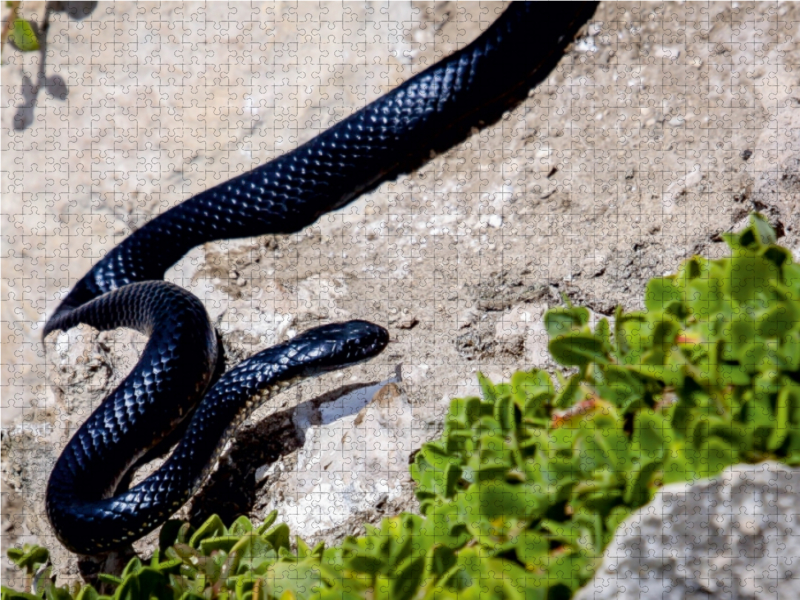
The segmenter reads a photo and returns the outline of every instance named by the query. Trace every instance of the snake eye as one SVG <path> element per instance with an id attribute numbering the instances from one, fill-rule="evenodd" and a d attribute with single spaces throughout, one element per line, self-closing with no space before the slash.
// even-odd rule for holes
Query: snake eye
<path id="1" fill-rule="evenodd" d="M 348 367 L 374 357 L 385 348 L 389 340 L 388 330 L 367 321 L 354 320 L 348 322 L 331 324 L 308 330 L 286 343 L 290 346 L 303 348 L 303 358 L 302 362 L 308 377 L 315 373 L 328 372 Z"/>
<path id="2" fill-rule="evenodd" d="M 386 346 L 389 340 L 389 334 L 387 330 L 375 324 L 364 321 L 352 321 L 345 324 L 347 326 L 348 342 L 348 349 L 352 362 L 358 362 L 375 356 L 381 352 Z"/>

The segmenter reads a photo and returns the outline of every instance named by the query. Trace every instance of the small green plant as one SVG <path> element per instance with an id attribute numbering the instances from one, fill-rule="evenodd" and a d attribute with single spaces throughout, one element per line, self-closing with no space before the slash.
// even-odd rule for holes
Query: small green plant
<path id="1" fill-rule="evenodd" d="M 676 275 L 651 280 L 645 289 L 645 311 L 627 313 L 618 308 L 612 320 L 601 319 L 592 331 L 587 308 L 569 306 L 548 311 L 544 317 L 553 359 L 577 372 L 556 382 L 543 370 L 516 373 L 509 383 L 494 384 L 479 374 L 482 396 L 452 400 L 440 439 L 423 445 L 411 467 L 422 515 L 400 514 L 333 548 L 309 547 L 298 537 L 292 547 L 288 526 L 275 524 L 275 512 L 257 529 L 243 516 L 228 528 L 215 516 L 194 532 L 186 523 L 170 522 L 162 528 L 160 548 L 146 566 L 135 558 L 120 577 L 102 576 L 116 588 L 113 598 L 277 600 L 304 599 L 564 599 L 589 580 L 620 522 L 648 502 L 662 484 L 716 475 L 730 464 L 773 459 L 800 464 L 800 269 L 761 215 L 753 215 L 748 229 L 725 237 L 733 255 L 713 262 L 696 256 L 683 264 Z M 71 591 L 49 583 L 33 595 L 3 589 L 3 598 L 102 598 L 89 585 Z M 47 561 L 44 549 L 29 546 L 8 555 L 31 576 Z"/>
<path id="2" fill-rule="evenodd" d="M 0 42 L 0 49 L 2 49 L 7 41 L 12 43 L 15 47 L 24 52 L 37 51 L 40 47 L 36 32 L 36 24 L 23 18 L 19 18 L 19 10 L 21 2 L 17 1 L 7 1 L 5 6 L 11 10 L 3 26 Z"/>

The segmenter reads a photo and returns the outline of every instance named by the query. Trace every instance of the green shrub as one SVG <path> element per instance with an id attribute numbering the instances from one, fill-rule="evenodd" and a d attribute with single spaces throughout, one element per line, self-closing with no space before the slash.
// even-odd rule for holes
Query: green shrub
<path id="1" fill-rule="evenodd" d="M 333 548 L 309 547 L 298 538 L 292 549 L 288 527 L 274 524 L 275 513 L 257 529 L 243 516 L 227 528 L 215 516 L 194 532 L 185 524 L 170 522 L 162 529 L 161 548 L 146 567 L 134 558 L 121 578 L 103 577 L 117 585 L 115 598 L 340 599 L 528 599 L 567 598 L 591 577 L 618 525 L 633 511 L 650 501 L 660 485 L 715 475 L 731 464 L 773 459 L 800 464 L 800 266 L 794 265 L 789 251 L 775 244 L 775 233 L 759 214 L 744 232 L 725 236 L 733 256 L 713 262 L 696 256 L 683 264 L 676 275 L 650 280 L 645 291 L 645 311 L 626 313 L 618 308 L 612 321 L 601 319 L 592 332 L 587 308 L 569 306 L 548 311 L 544 317 L 552 355 L 559 364 L 577 371 L 557 384 L 542 370 L 515 373 L 510 382 L 495 385 L 479 374 L 482 396 L 452 400 L 441 438 L 422 446 L 411 468 L 422 515 L 400 514 Z M 48 557 L 35 547 L 8 551 L 13 561 L 32 574 Z M 99 598 L 91 587 L 68 591 L 49 585 L 38 594 L 50 598 Z M 3 588 L 3 598 L 35 598 Z"/>

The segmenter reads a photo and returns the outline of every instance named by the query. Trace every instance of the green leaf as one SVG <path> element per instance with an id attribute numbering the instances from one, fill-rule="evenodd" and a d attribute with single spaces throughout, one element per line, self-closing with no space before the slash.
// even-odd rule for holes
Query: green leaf
<path id="1" fill-rule="evenodd" d="M 80 590 L 75 597 L 75 600 L 99 600 L 100 596 L 98 592 L 90 585 L 83 585 Z"/>
<path id="2" fill-rule="evenodd" d="M 36 545 L 25 544 L 22 549 L 16 548 L 11 548 L 7 551 L 7 555 L 12 562 L 18 567 L 24 569 L 29 575 L 37 570 L 39 565 L 46 563 L 49 559 L 49 552 L 46 548 Z"/>
<path id="3" fill-rule="evenodd" d="M 415 595 L 418 589 L 425 567 L 425 562 L 424 557 L 416 557 L 410 556 L 402 563 L 398 567 L 391 581 L 391 598 L 399 600 L 411 600 Z"/>
<path id="4" fill-rule="evenodd" d="M 792 253 L 788 249 L 778 246 L 773 245 L 763 250 L 762 255 L 763 257 L 774 264 L 779 268 L 781 268 L 790 264 L 792 260 Z"/>
<path id="5" fill-rule="evenodd" d="M 591 533 L 584 527 L 576 523 L 567 521 L 565 522 L 558 522 L 548 519 L 543 519 L 541 522 L 543 528 L 550 532 L 548 536 L 551 541 L 558 541 L 571 546 L 580 546 L 586 539 L 590 538 Z"/>
<path id="6" fill-rule="evenodd" d="M 699 279 L 691 281 L 688 286 L 687 295 L 687 304 L 690 310 L 697 318 L 706 320 L 724 312 L 724 306 L 727 298 L 723 292 L 724 280 L 713 278 L 714 279 Z"/>
<path id="7" fill-rule="evenodd" d="M 452 399 L 449 409 L 446 421 L 452 425 L 457 425 L 461 428 L 468 428 L 477 420 L 485 414 L 491 414 L 491 404 L 487 402 L 482 402 L 480 398 L 472 397 Z"/>
<path id="8" fill-rule="evenodd" d="M 724 232 L 719 235 L 727 244 L 732 251 L 739 251 L 745 249 L 740 242 L 740 234 L 728 232 Z M 750 239 L 753 240 L 755 239 L 751 233 Z"/>
<path id="9" fill-rule="evenodd" d="M 226 535 L 224 536 L 220 536 L 205 538 L 199 542 L 199 548 L 202 554 L 209 556 L 216 551 L 222 551 L 229 552 L 234 547 L 241 537 L 241 536 Z"/>
<path id="10" fill-rule="evenodd" d="M 613 535 L 621 524 L 633 513 L 628 507 L 622 506 L 616 506 L 610 511 L 606 520 L 606 529 L 610 534 L 606 540 L 607 544 Z"/>
<path id="11" fill-rule="evenodd" d="M 50 581 L 47 581 L 45 585 L 45 596 L 46 600 L 72 600 L 72 597 L 69 591 L 66 587 L 58 587 Z"/>
<path id="12" fill-rule="evenodd" d="M 672 304 L 683 304 L 683 294 L 673 277 L 670 278 L 655 278 L 650 280 L 646 286 L 645 295 L 645 306 L 648 311 L 665 312 Z"/>
<path id="13" fill-rule="evenodd" d="M 515 549 L 516 554 L 519 559 L 527 568 L 532 569 L 546 559 L 549 553 L 550 542 L 543 534 L 531 530 L 527 530 L 518 535 Z"/>
<path id="14" fill-rule="evenodd" d="M 559 391 L 553 401 L 554 408 L 566 408 L 576 403 L 581 395 L 581 384 L 583 380 L 581 373 L 577 373 L 568 379 L 566 384 Z"/>
<path id="15" fill-rule="evenodd" d="M 781 337 L 795 325 L 795 314 L 787 306 L 781 305 L 776 305 L 763 312 L 756 320 L 756 331 L 758 335 L 765 338 L 776 337 Z"/>
<path id="16" fill-rule="evenodd" d="M 466 430 L 446 431 L 445 433 L 446 439 L 446 454 L 453 457 L 457 455 L 462 455 L 471 453 L 473 446 L 472 435 L 470 431 Z"/>
<path id="17" fill-rule="evenodd" d="M 8 37 L 18 49 L 24 52 L 35 51 L 40 48 L 39 42 L 31 23 L 24 19 L 15 19 L 13 28 Z"/>
<path id="18" fill-rule="evenodd" d="M 736 360 L 740 359 L 742 350 L 749 344 L 751 344 L 756 335 L 756 330 L 755 323 L 752 317 L 746 314 L 740 314 L 735 317 L 724 329 L 722 333 L 726 342 L 723 357 L 726 360 Z"/>
<path id="19" fill-rule="evenodd" d="M 652 410 L 647 409 L 638 412 L 634 418 L 634 423 L 632 439 L 632 452 L 641 454 L 641 462 L 660 461 L 663 456 L 666 444 L 670 442 L 670 429 L 669 422 L 663 416 Z"/>
<path id="20" fill-rule="evenodd" d="M 477 500 L 480 512 L 487 519 L 494 519 L 506 516 L 521 519 L 526 519 L 540 510 L 543 498 L 542 496 L 531 492 L 536 489 L 526 485 L 513 485 L 500 481 L 488 481 L 476 484 L 473 498 Z"/>
<path id="21" fill-rule="evenodd" d="M 229 533 L 232 535 L 239 536 L 243 535 L 247 533 L 253 532 L 254 528 L 252 522 L 245 515 L 241 515 L 233 522 L 229 528 Z"/>
<path id="22" fill-rule="evenodd" d="M 799 398 L 800 395 L 796 394 L 796 386 L 786 386 L 779 392 L 775 408 L 775 422 L 767 444 L 767 448 L 772 451 L 778 450 L 783 444 L 792 429 L 792 425 L 790 422 L 790 416 L 792 403 L 796 406 L 800 405 Z"/>
<path id="23" fill-rule="evenodd" d="M 609 363 L 607 351 L 602 339 L 592 333 L 572 332 L 560 335 L 550 341 L 549 348 L 551 354 L 556 361 L 562 365 L 584 367 L 593 362 L 604 365 Z"/>
<path id="24" fill-rule="evenodd" d="M 611 338 L 610 325 L 608 319 L 604 317 L 599 320 L 595 329 L 595 335 L 602 340 L 605 347 L 611 349 L 612 345 L 611 342 Z"/>
<path id="25" fill-rule="evenodd" d="M 794 330 L 785 335 L 782 345 L 779 351 L 786 364 L 787 369 L 794 372 L 800 370 L 800 332 Z"/>
<path id="26" fill-rule="evenodd" d="M 123 579 L 129 575 L 139 572 L 142 568 L 141 560 L 137 557 L 133 557 L 126 566 L 121 575 Z"/>
<path id="27" fill-rule="evenodd" d="M 242 576 L 236 579 L 235 592 L 237 600 L 261 600 L 260 594 L 253 594 L 253 590 L 256 585 L 258 585 L 258 590 L 262 588 L 264 584 L 263 580 L 259 578 L 255 578 L 251 576 Z"/>
<path id="28" fill-rule="evenodd" d="M 765 217 L 759 213 L 752 213 L 750 216 L 750 229 L 754 235 L 756 242 L 762 246 L 768 246 L 777 243 L 777 235 Z"/>
<path id="29" fill-rule="evenodd" d="M 589 322 L 590 317 L 590 313 L 588 309 L 584 307 L 576 307 L 568 308 L 561 307 L 551 309 L 545 312 L 544 319 L 545 328 L 550 338 L 566 334 L 575 330 L 582 330 L 585 325 Z"/>
<path id="30" fill-rule="evenodd" d="M 727 276 L 724 280 L 724 290 L 735 300 L 741 304 L 753 304 L 758 300 L 763 299 L 771 281 L 778 280 L 779 274 L 778 268 L 771 262 L 760 256 L 743 254 L 730 257 L 727 264 Z"/>
<path id="31" fill-rule="evenodd" d="M 635 509 L 642 506 L 651 500 L 652 496 L 650 488 L 650 483 L 655 473 L 659 470 L 661 466 L 660 462 L 647 462 L 631 472 L 625 492 L 624 498 L 625 504 Z"/>
<path id="32" fill-rule="evenodd" d="M 512 392 L 515 402 L 524 412 L 526 416 L 541 415 L 545 404 L 551 401 L 555 393 L 551 378 L 546 371 L 536 369 L 528 372 L 522 371 L 515 372 L 511 380 Z"/>
<path id="33" fill-rule="evenodd" d="M 651 313 L 652 335 L 652 344 L 654 349 L 666 353 L 671 346 L 676 343 L 676 339 L 681 330 L 680 322 L 672 315 L 665 313 Z"/>
<path id="34" fill-rule="evenodd" d="M 707 278 L 709 267 L 709 261 L 702 257 L 694 256 L 682 264 L 679 268 L 674 280 L 679 289 L 688 289 L 688 285 L 692 280 Z"/>
<path id="35" fill-rule="evenodd" d="M 699 450 L 697 454 L 697 459 L 701 462 L 698 466 L 698 472 L 701 477 L 712 477 L 717 475 L 727 467 L 737 463 L 739 459 L 739 451 L 729 444 L 717 438 L 710 438 L 706 442 Z"/>
<path id="36" fill-rule="evenodd" d="M 98 573 L 98 581 L 108 584 L 113 585 L 119 585 L 123 583 L 123 580 L 119 577 L 104 573 Z"/>
<path id="37" fill-rule="evenodd" d="M 257 534 L 245 534 L 230 551 L 225 568 L 228 573 L 239 574 L 254 574 L 261 575 L 265 573 L 267 568 L 278 558 L 277 550 L 273 547 L 271 543 Z"/>
<path id="38" fill-rule="evenodd" d="M 189 544 L 194 548 L 198 548 L 201 541 L 207 538 L 214 537 L 227 534 L 227 530 L 219 516 L 215 514 L 208 518 L 197 530 L 191 538 Z"/>
<path id="39" fill-rule="evenodd" d="M 0 589 L 2 594 L 2 600 L 41 600 L 41 597 L 28 593 L 14 590 L 3 585 Z"/>
<path id="40" fill-rule="evenodd" d="M 7 554 L 8 558 L 13 562 L 11 563 L 17 564 L 17 562 L 25 553 L 24 549 L 16 548 L 11 548 L 7 549 Z"/>
<path id="41" fill-rule="evenodd" d="M 661 382 L 667 385 L 678 386 L 682 384 L 684 375 L 680 365 L 668 365 L 643 364 L 641 365 L 626 365 L 627 369 L 645 377 Z"/>
<path id="42" fill-rule="evenodd" d="M 162 574 L 155 570 L 148 567 L 143 567 L 139 572 L 128 575 L 117 590 L 114 596 L 114 600 L 135 600 L 155 598 L 158 600 L 172 600 L 172 594 L 167 584 L 167 580 Z"/>
<path id="43" fill-rule="evenodd" d="M 496 401 L 494 409 L 494 415 L 504 434 L 514 430 L 516 425 L 515 418 L 515 406 L 511 397 L 507 395 L 504 395 Z"/>
<path id="44" fill-rule="evenodd" d="M 179 568 L 183 561 L 179 558 L 174 558 L 167 560 L 161 561 L 151 565 L 155 569 L 160 572 L 164 574 L 177 573 L 179 570 Z"/>
<path id="45" fill-rule="evenodd" d="M 439 579 L 449 570 L 453 567 L 456 561 L 455 551 L 443 544 L 434 544 L 428 551 L 425 556 L 425 566 L 423 576 L 426 578 L 431 577 L 435 579 Z"/>
<path id="46" fill-rule="evenodd" d="M 635 375 L 630 369 L 613 365 L 607 365 L 601 369 L 602 381 L 596 384 L 601 396 L 610 401 L 619 407 L 626 406 L 630 401 L 642 397 L 645 392 L 645 386 L 641 378 Z"/>
<path id="47" fill-rule="evenodd" d="M 273 528 L 269 531 L 261 536 L 264 540 L 268 541 L 276 551 L 282 548 L 289 550 L 290 548 L 290 529 L 285 523 L 281 523 Z"/>
<path id="48" fill-rule="evenodd" d="M 496 399 L 496 393 L 495 388 L 491 381 L 487 378 L 480 372 L 478 372 L 477 376 L 484 400 L 487 402 L 494 402 Z"/>
<path id="49" fill-rule="evenodd" d="M 284 597 L 293 598 L 308 598 L 317 591 L 324 587 L 322 573 L 318 566 L 306 562 L 298 563 L 278 562 L 271 566 L 262 580 L 263 598 L 280 598 Z M 255 592 L 252 599 L 255 600 Z"/>
<path id="50" fill-rule="evenodd" d="M 300 536 L 295 536 L 295 543 L 297 550 L 297 555 L 299 559 L 305 558 L 312 555 L 311 549 Z"/>
<path id="51" fill-rule="evenodd" d="M 258 527 L 256 531 L 259 535 L 262 534 L 270 528 L 274 523 L 277 519 L 278 514 L 277 510 L 273 510 L 266 516 L 264 522 Z"/>

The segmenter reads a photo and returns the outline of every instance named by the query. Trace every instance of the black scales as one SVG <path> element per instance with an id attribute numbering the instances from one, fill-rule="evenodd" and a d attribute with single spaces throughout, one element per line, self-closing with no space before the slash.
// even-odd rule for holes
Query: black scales
<path id="1" fill-rule="evenodd" d="M 389 340 L 384 328 L 361 321 L 319 327 L 250 358 L 228 372 L 204 395 L 217 357 L 215 335 L 200 301 L 181 288 L 162 281 L 165 271 L 195 246 L 214 240 L 296 232 L 390 178 L 407 171 L 464 138 L 472 128 L 497 119 L 549 73 L 580 26 L 593 14 L 597 3 L 514 2 L 476 41 L 422 72 L 293 151 L 251 171 L 186 200 L 146 224 L 112 250 L 78 282 L 47 323 L 44 334 L 83 323 L 105 330 L 125 325 L 151 335 L 143 356 L 131 374 L 86 421 L 61 454 L 49 481 L 46 500 L 48 516 L 61 543 L 77 553 L 96 554 L 120 548 L 150 532 L 177 510 L 199 488 L 226 440 L 252 407 L 289 382 L 353 364 L 377 355 Z M 180 444 L 160 470 L 130 490 L 116 490 L 129 468 L 174 427 L 200 401 Z"/>

